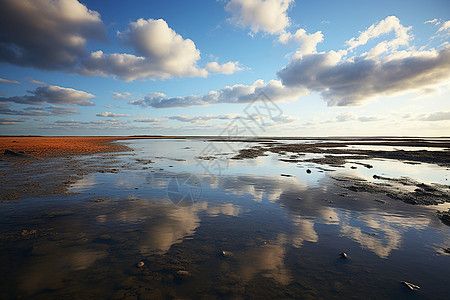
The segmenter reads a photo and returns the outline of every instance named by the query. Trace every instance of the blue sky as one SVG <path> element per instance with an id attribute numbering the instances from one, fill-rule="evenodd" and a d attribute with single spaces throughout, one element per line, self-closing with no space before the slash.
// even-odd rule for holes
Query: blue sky
<path id="1" fill-rule="evenodd" d="M 450 34 L 450 1 L 309 1 L 275 0 L 185 1 L 117 1 L 36 0 L 22 1 L 5 0 L 0 3 L 0 135 L 126 135 L 145 134 L 168 135 L 218 135 L 231 124 L 239 124 L 259 136 L 400 135 L 448 136 L 450 125 Z M 257 109 L 252 101 L 264 93 L 266 101 L 276 109 L 276 116 Z"/>

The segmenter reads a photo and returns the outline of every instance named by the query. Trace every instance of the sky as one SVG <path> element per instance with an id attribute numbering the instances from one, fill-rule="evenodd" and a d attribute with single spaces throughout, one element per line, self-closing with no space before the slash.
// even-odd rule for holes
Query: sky
<path id="1" fill-rule="evenodd" d="M 82 136 L 87 135 L 216 135 L 284 136 L 450 136 L 450 0 L 312 1 L 284 0 L 151 1 L 95 0 L 0 0 L 0 135 Z"/>

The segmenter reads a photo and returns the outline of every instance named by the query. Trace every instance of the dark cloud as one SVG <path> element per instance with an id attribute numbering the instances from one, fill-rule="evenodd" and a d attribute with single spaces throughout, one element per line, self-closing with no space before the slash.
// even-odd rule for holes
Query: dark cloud
<path id="1" fill-rule="evenodd" d="M 19 122 L 24 122 L 24 120 L 16 119 L 0 118 L 0 125 L 14 125 L 18 123 Z"/>
<path id="2" fill-rule="evenodd" d="M 370 98 L 418 89 L 441 83 L 450 77 L 450 45 L 438 51 L 434 50 L 420 52 L 398 53 L 383 58 L 365 59 L 364 56 L 341 62 L 342 54 L 333 51 L 326 53 L 319 53 L 306 55 L 301 58 L 293 60 L 277 74 L 286 87 L 299 87 L 318 92 L 325 98 L 329 106 L 339 106 L 360 105 Z"/>
<path id="3" fill-rule="evenodd" d="M 82 4 L 75 0 L 1 0 L 0 5 L 0 60 L 15 65 L 51 70 L 71 68 L 76 64 L 79 58 L 87 55 L 86 44 L 87 39 L 106 40 L 105 27 L 101 20 L 100 15 L 95 11 L 90 10 Z"/>
<path id="4" fill-rule="evenodd" d="M 7 103 L 0 102 L 0 114 L 11 115 L 35 116 L 62 116 L 74 114 L 78 114 L 79 113 L 78 109 L 74 108 L 64 107 L 54 105 L 43 107 L 26 107 L 21 110 L 11 109 L 11 104 Z"/>
<path id="5" fill-rule="evenodd" d="M 65 88 L 56 86 L 37 87 L 35 91 L 26 91 L 32 95 L 17 96 L 9 97 L 0 97 L 0 101 L 20 103 L 20 104 L 39 105 L 44 105 L 48 103 L 64 105 L 68 105 L 91 106 L 96 104 L 92 103 L 94 102 L 87 100 L 96 96 L 85 92 L 69 88 Z"/>

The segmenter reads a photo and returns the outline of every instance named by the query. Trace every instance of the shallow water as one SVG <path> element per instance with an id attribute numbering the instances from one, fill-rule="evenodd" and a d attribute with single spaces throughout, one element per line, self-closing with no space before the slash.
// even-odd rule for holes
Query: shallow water
<path id="1" fill-rule="evenodd" d="M 136 297 L 144 299 L 171 298 L 239 299 L 312 298 L 398 299 L 402 298 L 445 299 L 450 291 L 448 284 L 450 256 L 441 249 L 450 247 L 450 228 L 440 222 L 434 212 L 449 205 L 428 207 L 414 206 L 377 194 L 352 192 L 342 188 L 331 176 L 350 175 L 369 179 L 375 174 L 391 177 L 407 176 L 418 181 L 448 184 L 448 169 L 429 164 L 411 165 L 389 160 L 363 160 L 375 166 L 370 170 L 350 162 L 342 168 L 331 168 L 309 163 L 288 163 L 280 161 L 277 154 L 244 160 L 229 160 L 243 144 L 194 140 L 134 140 L 126 142 L 135 152 L 111 157 L 119 173 L 90 173 L 71 185 L 70 194 L 0 203 L 1 236 L 0 257 L 0 298 L 92 298 L 99 299 Z M 411 282 L 422 287 L 419 291 L 410 291 L 401 281 Z M 80 162 L 98 161 L 103 155 L 79 157 Z M 201 160 L 196 157 L 214 153 L 219 159 Z M 347 252 L 348 259 L 339 258 L 340 252 Z"/>

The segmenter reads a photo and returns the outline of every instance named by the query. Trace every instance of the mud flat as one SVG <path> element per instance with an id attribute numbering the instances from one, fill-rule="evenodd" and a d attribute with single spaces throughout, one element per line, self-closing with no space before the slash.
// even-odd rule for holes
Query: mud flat
<path id="1" fill-rule="evenodd" d="M 368 169 L 374 168 L 365 160 L 379 159 L 399 161 L 412 165 L 423 163 L 433 164 L 446 168 L 450 167 L 450 141 L 430 141 L 406 140 L 402 139 L 396 140 L 390 139 L 388 140 L 371 140 L 367 141 L 355 140 L 342 140 L 338 142 L 323 141 L 307 143 L 269 143 L 265 141 L 258 146 L 240 150 L 232 159 L 251 159 L 271 153 L 277 153 L 280 161 L 299 164 L 312 163 L 334 167 L 341 167 L 350 162 Z M 416 205 L 435 205 L 450 202 L 450 186 L 442 184 L 426 184 L 407 177 L 393 178 L 377 175 L 373 175 L 373 180 L 368 180 L 356 177 L 334 177 L 344 188 L 357 192 L 363 192 L 383 194 L 393 199 Z M 394 147 L 389 150 L 355 149 L 359 146 L 379 148 L 383 146 Z M 314 158 L 301 158 L 308 154 L 322 156 Z M 399 149 L 395 147 L 407 147 L 408 150 Z M 247 140 L 247 142 L 257 142 L 257 140 Z M 351 169 L 357 169 L 353 165 Z"/>
<path id="2" fill-rule="evenodd" d="M 315 159 L 305 159 L 304 162 L 311 162 L 335 166 L 345 164 L 348 159 L 370 159 L 377 158 L 392 159 L 411 162 L 420 162 L 436 164 L 440 166 L 450 167 L 450 142 L 446 141 L 426 142 L 428 141 L 391 141 L 344 141 L 340 142 L 323 142 L 282 144 L 274 143 L 265 143 L 263 147 L 258 149 L 252 148 L 241 151 L 236 158 L 254 158 L 257 154 L 261 155 L 267 152 L 282 154 L 304 154 L 308 153 L 313 154 L 325 154 L 325 158 Z M 390 151 L 363 149 L 356 149 L 348 148 L 348 146 L 379 146 L 433 148 L 440 148 L 432 151 L 426 150 L 395 150 Z M 256 140 L 249 140 L 246 142 L 256 142 Z"/>
<path id="3" fill-rule="evenodd" d="M 78 150 L 67 143 L 65 150 L 59 151 L 57 142 L 52 147 L 34 144 L 14 148 L 18 138 L 0 153 L 0 187 L 6 196 L 0 202 L 0 299 L 333 299 L 404 299 L 409 298 L 446 299 L 448 292 L 447 277 L 450 254 L 448 215 L 448 185 L 421 179 L 421 170 L 432 172 L 431 180 L 446 174 L 446 168 L 433 164 L 405 165 L 397 159 L 373 159 L 363 154 L 342 154 L 311 152 L 306 151 L 359 150 L 343 146 L 349 140 L 343 140 L 338 147 L 320 147 L 318 141 L 310 141 L 308 146 L 291 146 L 303 151 L 292 152 L 286 142 L 253 140 L 250 148 L 232 152 L 221 152 L 199 157 L 208 144 L 204 138 L 177 141 L 137 139 L 113 143 L 120 138 L 93 139 L 86 144 L 80 137 Z M 207 171 L 203 166 L 228 159 L 229 167 L 220 174 Z M 404 166 L 410 178 L 387 171 Z M 413 292 L 403 282 L 421 287 Z M 226 146 L 221 140 L 214 147 Z"/>

